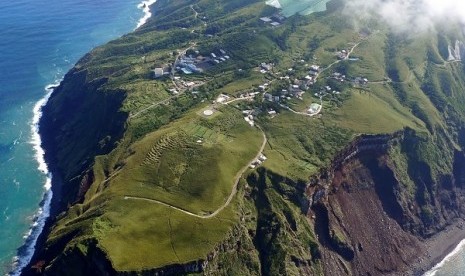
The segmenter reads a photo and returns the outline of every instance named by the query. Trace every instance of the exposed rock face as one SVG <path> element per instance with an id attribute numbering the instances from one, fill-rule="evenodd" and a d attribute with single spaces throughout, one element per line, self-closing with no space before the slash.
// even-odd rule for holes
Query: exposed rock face
<path id="1" fill-rule="evenodd" d="M 455 219 L 465 214 L 461 201 L 456 199 L 464 197 L 463 183 L 465 163 L 462 152 L 455 152 L 454 175 L 441 176 L 441 183 L 434 183 L 431 177 L 425 181 L 425 176 L 415 178 L 415 173 L 411 173 L 412 179 L 417 186 L 438 187 L 430 191 L 431 197 L 427 205 L 417 196 L 412 197 L 398 178 L 396 169 L 390 159 L 389 149 L 394 146 L 401 146 L 405 139 L 412 134 L 407 131 L 390 136 L 365 136 L 358 139 L 339 155 L 331 167 L 321 173 L 320 177 L 314 179 L 306 191 L 311 204 L 307 215 L 314 220 L 315 232 L 318 236 L 326 275 L 374 275 L 396 273 L 409 270 L 418 257 L 426 252 L 424 239 L 441 230 Z M 430 168 L 426 166 L 422 171 L 427 173 Z M 426 214 L 425 208 L 430 211 Z"/>

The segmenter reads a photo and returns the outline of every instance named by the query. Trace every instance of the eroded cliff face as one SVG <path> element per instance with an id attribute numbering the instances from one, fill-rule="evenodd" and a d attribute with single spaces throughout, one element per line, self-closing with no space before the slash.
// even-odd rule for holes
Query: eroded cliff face
<path id="1" fill-rule="evenodd" d="M 433 180 L 429 166 L 407 155 L 402 156 L 408 161 L 402 169 L 395 161 L 395 150 L 403 147 L 414 140 L 415 133 L 408 131 L 390 136 L 367 136 L 359 138 L 340 155 L 331 166 L 314 179 L 307 189 L 310 206 L 307 215 L 313 222 L 315 232 L 318 238 L 325 275 L 377 275 L 409 271 L 418 258 L 426 252 L 425 239 L 442 230 L 455 219 L 464 216 L 465 212 L 464 204 L 463 173 L 465 165 L 463 152 L 455 151 L 454 167 L 450 175 L 441 175 L 437 177 L 438 181 Z M 400 170 L 404 170 L 408 173 L 409 179 L 405 179 Z M 421 171 L 413 170 L 421 164 Z"/>
<path id="2" fill-rule="evenodd" d="M 112 271 L 111 266 L 104 253 L 94 245 L 90 244 L 91 251 L 88 259 L 86 254 L 77 250 L 69 250 L 62 255 L 59 254 L 64 251 L 67 244 L 77 235 L 79 231 L 72 231 L 61 239 L 49 245 L 45 246 L 49 234 L 60 214 L 73 205 L 81 202 L 94 179 L 92 168 L 95 156 L 108 153 L 115 147 L 115 143 L 122 138 L 128 114 L 119 111 L 126 95 L 123 91 L 110 91 L 105 88 L 106 78 L 90 79 L 87 71 L 79 69 L 79 64 L 67 73 L 63 81 L 53 92 L 48 103 L 43 109 L 43 115 L 40 122 L 40 130 L 43 146 L 46 150 L 45 158 L 53 175 L 53 184 L 52 188 L 54 196 L 52 201 L 51 214 L 37 243 L 38 248 L 31 262 L 31 267 L 23 271 L 24 275 L 43 273 L 44 265 L 60 255 L 58 261 L 61 265 L 54 267 L 62 269 L 60 274 L 54 272 L 50 275 L 66 274 L 73 265 L 79 265 L 85 271 Z M 84 57 L 80 62 L 86 62 Z"/>
<path id="3" fill-rule="evenodd" d="M 53 190 L 56 196 L 53 201 L 55 214 L 65 210 L 69 205 L 80 201 L 91 183 L 93 177 L 91 169 L 95 156 L 107 153 L 114 148 L 114 144 L 123 136 L 128 115 L 119 111 L 126 96 L 123 91 L 108 91 L 104 87 L 108 80 L 106 78 L 90 79 L 87 70 L 80 70 L 76 65 L 65 77 L 61 84 L 55 89 L 43 111 L 43 115 L 40 122 L 40 131 L 42 138 L 43 146 L 46 150 L 46 159 L 51 168 L 54 178 Z"/>

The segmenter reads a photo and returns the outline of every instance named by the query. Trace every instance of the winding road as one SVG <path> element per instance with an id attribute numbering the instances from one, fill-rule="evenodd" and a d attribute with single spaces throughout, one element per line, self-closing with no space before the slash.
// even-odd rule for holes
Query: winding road
<path id="1" fill-rule="evenodd" d="M 209 214 L 205 215 L 201 215 L 197 214 L 176 206 L 154 199 L 144 197 L 124 196 L 124 200 L 136 200 L 145 201 L 165 206 L 181 212 L 188 215 L 199 218 L 203 219 L 207 219 L 212 218 L 219 214 L 223 210 L 230 204 L 237 192 L 237 188 L 240 180 L 242 176 L 253 162 L 259 158 L 263 151 L 268 141 L 265 133 L 260 126 L 257 125 L 257 127 L 261 132 L 263 136 L 263 141 L 261 146 L 256 156 L 245 166 L 237 173 L 234 179 L 234 184 L 231 192 L 228 198 L 225 203 L 213 212 Z"/>

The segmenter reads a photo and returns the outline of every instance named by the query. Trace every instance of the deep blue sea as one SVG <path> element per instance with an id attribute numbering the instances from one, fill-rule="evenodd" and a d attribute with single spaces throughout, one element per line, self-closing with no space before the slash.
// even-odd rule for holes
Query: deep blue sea
<path id="1" fill-rule="evenodd" d="M 8 273 L 12 268 L 12 261 L 17 254 L 17 249 L 24 244 L 33 224 L 40 226 L 41 221 L 37 218 L 39 213 L 47 210 L 39 210 L 40 203 L 44 198 L 48 178 L 46 166 L 39 163 L 38 148 L 34 143 L 32 127 L 34 115 L 37 121 L 39 115 L 37 102 L 47 94 L 45 87 L 60 80 L 78 59 L 92 48 L 133 30 L 144 15 L 143 11 L 137 7 L 141 0 L 23 0 L 11 1 L 1 0 L 0 5 L 0 276 Z M 35 143 L 39 137 L 35 136 Z M 36 106 L 36 115 L 33 111 Z"/>

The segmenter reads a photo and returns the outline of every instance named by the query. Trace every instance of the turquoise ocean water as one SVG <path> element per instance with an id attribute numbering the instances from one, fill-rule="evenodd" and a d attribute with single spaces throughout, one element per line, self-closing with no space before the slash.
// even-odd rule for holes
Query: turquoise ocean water
<path id="1" fill-rule="evenodd" d="M 57 83 L 79 58 L 94 47 L 133 30 L 144 15 L 143 11 L 137 7 L 141 0 L 19 0 L 17 1 L 0 1 L 0 274 L 3 275 L 12 269 L 12 261 L 17 254 L 17 249 L 25 243 L 28 236 L 29 245 L 33 244 L 31 225 L 36 225 L 39 229 L 42 222 L 41 217 L 47 212 L 46 208 L 38 211 L 40 205 L 51 198 L 49 193 L 44 199 L 48 179 L 46 166 L 39 162 L 37 151 L 38 136 L 33 135 L 33 119 L 37 120 L 39 115 L 37 102 L 47 94 L 45 87 L 50 84 Z M 23 250 L 26 255 L 32 250 Z M 24 261 L 28 256 L 21 256 Z"/>

